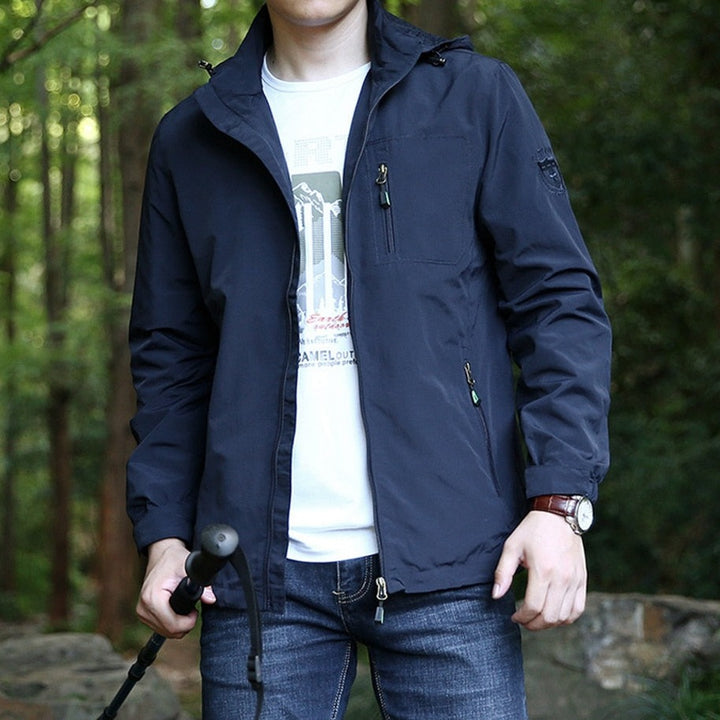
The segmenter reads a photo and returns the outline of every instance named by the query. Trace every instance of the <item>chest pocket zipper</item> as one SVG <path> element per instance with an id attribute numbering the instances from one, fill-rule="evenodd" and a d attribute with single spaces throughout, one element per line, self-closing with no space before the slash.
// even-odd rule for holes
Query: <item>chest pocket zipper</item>
<path id="1" fill-rule="evenodd" d="M 473 375 L 471 363 L 467 360 L 464 364 L 464 372 L 469 391 L 472 404 L 477 410 L 481 423 L 484 438 L 487 450 L 490 468 L 489 469 L 495 490 L 500 496 L 500 490 L 493 453 L 489 428 L 480 396 L 479 396 L 475 387 L 476 383 Z"/>
<path id="2" fill-rule="evenodd" d="M 386 237 L 386 247 L 389 254 L 395 253 L 395 237 L 389 183 L 389 169 L 387 163 L 381 163 L 378 168 L 378 174 L 375 183 L 378 188 L 379 194 L 379 204 L 384 212 Z"/>

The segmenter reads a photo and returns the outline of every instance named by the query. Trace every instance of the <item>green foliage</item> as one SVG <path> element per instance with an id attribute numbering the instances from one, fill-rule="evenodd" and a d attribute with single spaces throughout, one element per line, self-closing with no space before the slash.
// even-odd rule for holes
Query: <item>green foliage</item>
<path id="1" fill-rule="evenodd" d="M 720 418 L 716 412 L 720 398 L 720 341 L 716 334 L 712 307 L 684 273 L 655 258 L 633 258 L 620 265 L 615 276 L 618 287 L 609 299 L 609 309 L 615 321 L 615 375 L 612 432 L 613 471 L 603 490 L 597 535 L 589 541 L 590 563 L 603 589 L 676 592 L 696 596 L 715 597 L 718 589 L 716 574 L 708 570 L 720 563 L 720 544 L 716 530 L 720 523 L 720 508 L 713 481 L 720 463 Z"/>
<path id="2" fill-rule="evenodd" d="M 0 446 L 0 489 L 11 476 L 14 489 L 16 592 L 3 596 L 0 611 L 3 617 L 28 617 L 44 611 L 48 600 L 52 510 L 48 474 L 48 444 L 45 414 L 50 373 L 62 368 L 64 380 L 72 396 L 71 423 L 74 494 L 71 581 L 75 591 L 78 624 L 87 624 L 94 593 L 91 579 L 95 571 L 99 487 L 106 437 L 105 419 L 109 352 L 106 323 L 119 299 L 107 288 L 98 236 L 100 188 L 99 167 L 99 106 L 111 107 L 107 132 L 115 132 L 128 93 L 145 88 L 153 95 L 157 117 L 207 78 L 196 65 L 205 48 L 220 48 L 215 61 L 235 51 L 229 44 L 233 34 L 243 33 L 260 2 L 222 3 L 199 14 L 197 28 L 185 28 L 181 38 L 175 22 L 177 3 L 170 0 L 164 3 L 163 30 L 150 43 L 126 45 L 118 40 L 121 3 L 99 3 L 78 14 L 83 4 L 75 0 L 47 0 L 40 9 L 34 2 L 3 4 L 0 10 L 0 63 L 22 49 L 37 49 L 0 68 L 0 426 L 3 436 L 12 431 L 15 445 L 12 456 L 6 456 L 6 445 Z M 67 265 L 68 310 L 61 324 L 66 340 L 59 358 L 51 350 L 45 306 L 45 253 L 43 245 L 43 197 L 40 138 L 44 132 L 49 149 L 52 224 L 58 229 L 66 157 L 71 157 L 76 178 L 74 222 L 59 235 Z M 140 56 L 147 73 L 120 87 L 117 80 L 124 60 Z M 70 17 L 75 17 L 55 38 L 46 34 Z M 15 286 L 12 309 L 6 304 L 11 274 Z M 15 190 L 15 209 L 10 213 L 6 198 Z M 114 220 L 117 226 L 121 217 L 118 201 Z M 12 323 L 13 341 L 8 334 Z"/>
<path id="3" fill-rule="evenodd" d="M 691 2 L 649 2 L 560 0 L 550 3 L 516 0 L 475 4 L 475 43 L 481 50 L 509 61 L 523 80 L 556 147 L 579 220 L 604 281 L 607 304 L 614 328 L 614 378 L 611 429 L 612 469 L 601 492 L 597 524 L 587 542 L 592 587 L 599 590 L 665 592 L 714 597 L 720 593 L 720 579 L 714 569 L 720 560 L 720 500 L 715 492 L 720 458 L 720 341 L 719 261 L 717 235 L 720 224 L 720 174 L 716 138 L 720 129 L 718 74 L 720 47 L 717 42 L 720 12 L 714 4 Z"/>
<path id="4" fill-rule="evenodd" d="M 720 720 L 720 672 L 704 670 L 690 667 L 683 672 L 677 683 L 666 681 L 657 681 L 650 683 L 645 691 L 632 699 L 624 701 L 621 706 L 611 708 L 608 714 L 604 714 L 600 720 L 611 720 L 619 716 L 626 720 Z"/>

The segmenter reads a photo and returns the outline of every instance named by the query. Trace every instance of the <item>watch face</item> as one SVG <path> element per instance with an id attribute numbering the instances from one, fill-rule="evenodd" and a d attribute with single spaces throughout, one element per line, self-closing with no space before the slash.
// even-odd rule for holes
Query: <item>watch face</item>
<path id="1" fill-rule="evenodd" d="M 582 498 L 578 504 L 576 514 L 578 527 L 583 532 L 587 531 L 591 526 L 593 522 L 594 514 L 592 502 L 587 498 Z"/>

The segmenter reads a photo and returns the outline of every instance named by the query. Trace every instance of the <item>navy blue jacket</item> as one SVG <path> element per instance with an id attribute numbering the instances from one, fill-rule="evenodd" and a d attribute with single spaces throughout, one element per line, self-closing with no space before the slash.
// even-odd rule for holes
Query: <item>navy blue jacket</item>
<path id="1" fill-rule="evenodd" d="M 516 77 L 506 65 L 475 53 L 466 40 L 445 41 L 403 23 L 371 0 L 371 67 L 351 126 L 343 189 L 349 281 L 349 316 L 356 355 L 382 569 L 389 591 L 419 592 L 490 581 L 505 539 L 525 512 L 526 497 L 549 493 L 595 495 L 608 464 L 607 435 L 610 335 L 597 276 L 581 237 L 548 139 Z M 262 9 L 237 54 L 219 67 L 210 81 L 162 119 L 152 145 L 147 176 L 130 336 L 138 409 L 131 425 L 139 444 L 128 465 L 128 506 L 139 548 L 164 537 L 179 537 L 190 545 L 199 530 L 212 521 L 236 527 L 265 607 L 282 607 L 299 350 L 296 306 L 298 236 L 290 179 L 260 78 L 261 61 L 272 35 L 267 12 Z M 214 585 L 220 604 L 242 605 L 240 585 L 229 567 Z M 387 165 L 388 206 L 377 183 L 379 165 Z"/>

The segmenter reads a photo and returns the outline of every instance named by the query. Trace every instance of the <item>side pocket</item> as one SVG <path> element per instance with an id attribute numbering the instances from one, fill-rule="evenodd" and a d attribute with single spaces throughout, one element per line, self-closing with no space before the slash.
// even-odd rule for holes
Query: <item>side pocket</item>
<path id="1" fill-rule="evenodd" d="M 500 490 L 492 446 L 489 427 L 482 404 L 481 399 L 475 387 L 476 383 L 474 378 L 471 363 L 466 360 L 463 367 L 467 385 L 469 390 L 470 399 L 477 412 L 480 422 L 482 432 L 482 436 L 485 442 L 489 464 L 489 469 L 495 490 L 500 495 Z"/>

